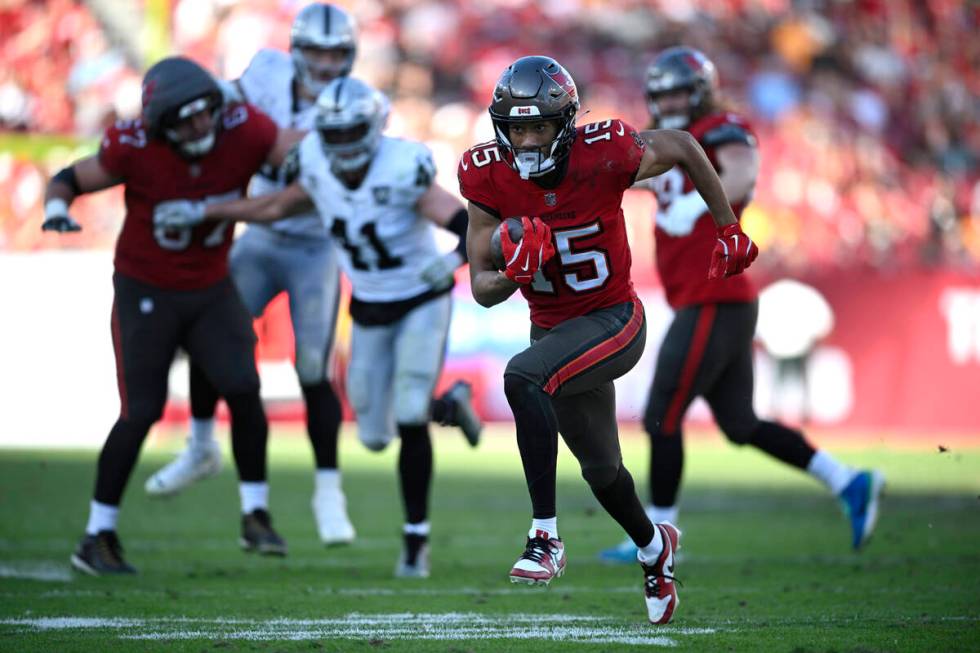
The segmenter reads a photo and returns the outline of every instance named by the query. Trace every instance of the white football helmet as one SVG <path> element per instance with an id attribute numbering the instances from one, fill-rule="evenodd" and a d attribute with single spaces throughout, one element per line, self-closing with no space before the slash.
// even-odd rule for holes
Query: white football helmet
<path id="1" fill-rule="evenodd" d="M 335 6 L 323 3 L 313 3 L 301 10 L 294 20 L 290 35 L 290 50 L 296 72 L 297 79 L 314 95 L 318 95 L 329 82 L 336 78 L 348 75 L 352 68 L 356 52 L 356 22 L 350 14 Z M 320 65 L 308 60 L 301 51 L 305 48 L 313 48 L 322 50 L 339 49 L 347 52 L 342 64 Z"/>
<path id="2" fill-rule="evenodd" d="M 334 170 L 342 173 L 356 170 L 368 164 L 373 156 L 388 118 L 390 107 L 389 99 L 382 93 L 357 78 L 341 77 L 330 82 L 318 97 L 314 126 L 319 134 L 321 145 Z"/>

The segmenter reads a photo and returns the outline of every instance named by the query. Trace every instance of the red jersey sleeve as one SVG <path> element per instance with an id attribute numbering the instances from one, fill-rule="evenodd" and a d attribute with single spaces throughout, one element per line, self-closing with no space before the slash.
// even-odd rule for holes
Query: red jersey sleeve
<path id="1" fill-rule="evenodd" d="M 126 177 L 126 171 L 131 169 L 130 158 L 146 147 L 148 143 L 147 136 L 140 120 L 133 121 L 118 121 L 113 125 L 106 129 L 100 145 L 98 159 L 102 167 L 112 175 L 121 178 Z"/>
<path id="2" fill-rule="evenodd" d="M 629 189 L 633 184 L 644 154 L 647 148 L 647 144 L 634 127 L 624 121 L 614 119 L 610 128 L 611 140 L 610 146 L 614 151 L 612 160 L 619 161 L 620 165 L 617 168 L 620 189 Z"/>
<path id="3" fill-rule="evenodd" d="M 492 163 L 501 161 L 497 147 L 495 143 L 491 142 L 478 145 L 465 152 L 461 158 L 458 166 L 457 173 L 461 195 L 468 200 L 493 213 L 499 213 L 498 202 L 490 173 Z"/>
<path id="4" fill-rule="evenodd" d="M 276 141 L 278 133 L 278 127 L 266 114 L 256 107 L 250 104 L 236 104 L 226 108 L 222 115 L 222 129 L 227 132 L 234 131 L 236 140 L 250 144 L 248 148 L 259 164 L 267 159 Z"/>

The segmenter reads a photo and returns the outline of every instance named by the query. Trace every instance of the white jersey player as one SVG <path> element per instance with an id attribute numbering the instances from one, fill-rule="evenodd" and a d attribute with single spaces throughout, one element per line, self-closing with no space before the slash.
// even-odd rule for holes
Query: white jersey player
<path id="1" fill-rule="evenodd" d="M 230 270 L 245 304 L 253 316 L 260 316 L 271 300 L 283 291 L 288 297 L 295 344 L 295 365 L 307 409 L 307 424 L 316 464 L 313 509 L 319 535 L 324 544 L 349 543 L 356 534 L 348 518 L 337 465 L 337 439 L 342 409 L 328 378 L 329 359 L 333 344 L 339 293 L 339 273 L 334 252 L 319 216 L 313 211 L 271 224 L 250 226 L 231 248 Z M 258 51 L 238 81 L 223 84 L 226 93 L 260 108 L 280 127 L 306 131 L 313 129 L 316 96 L 332 80 L 350 73 L 356 50 L 356 29 L 353 17 L 335 6 L 317 3 L 305 7 L 295 18 L 290 35 L 290 53 L 269 49 Z M 191 364 L 191 436 L 186 450 L 174 461 L 149 478 L 145 489 L 152 495 L 173 494 L 194 480 L 219 472 L 222 456 L 213 435 L 214 414 L 218 396 L 199 368 Z M 266 167 L 251 180 L 250 195 L 264 195 L 284 188 L 286 170 Z"/>
<path id="2" fill-rule="evenodd" d="M 431 478 L 432 454 L 428 421 L 459 424 L 470 443 L 475 445 L 482 426 L 469 404 L 470 387 L 457 383 L 439 400 L 431 397 L 441 371 L 451 313 L 451 291 L 455 270 L 465 262 L 466 211 L 459 199 L 433 182 L 435 170 L 429 149 L 420 143 L 382 136 L 390 105 L 384 95 L 358 79 L 340 78 L 330 83 L 318 97 L 315 129 L 298 145 L 299 173 L 297 181 L 280 192 L 250 199 L 206 206 L 201 203 L 175 202 L 159 207 L 155 219 L 164 226 L 196 224 L 202 220 L 276 221 L 312 205 L 317 209 L 352 286 L 351 314 L 354 323 L 347 381 L 348 394 L 357 417 L 359 436 L 366 447 L 380 452 L 398 434 L 401 439 L 399 471 L 406 516 L 404 548 L 395 573 L 402 576 L 428 576 L 428 497 Z M 457 234 L 460 246 L 448 253 L 440 253 L 435 242 L 435 224 Z"/>

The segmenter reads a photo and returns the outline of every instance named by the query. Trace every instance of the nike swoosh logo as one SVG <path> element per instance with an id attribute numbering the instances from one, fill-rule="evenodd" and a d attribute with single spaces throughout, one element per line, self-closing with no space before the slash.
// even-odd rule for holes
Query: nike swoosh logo
<path id="1" fill-rule="evenodd" d="M 467 171 L 468 169 L 468 165 L 465 160 L 461 160 L 461 165 L 464 171 Z"/>
<path id="2" fill-rule="evenodd" d="M 624 128 L 622 123 L 621 121 L 617 123 L 619 126 L 617 132 L 619 136 L 625 135 L 624 134 Z"/>
<path id="3" fill-rule="evenodd" d="M 529 254 L 525 259 L 524 263 L 521 268 L 522 271 L 527 271 L 529 267 Z"/>

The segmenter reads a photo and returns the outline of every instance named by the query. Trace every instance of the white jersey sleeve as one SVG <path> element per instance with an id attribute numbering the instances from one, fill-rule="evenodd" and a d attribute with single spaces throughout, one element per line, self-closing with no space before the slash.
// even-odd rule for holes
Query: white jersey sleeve
<path id="1" fill-rule="evenodd" d="M 262 49 L 255 54 L 248 67 L 238 81 L 247 101 L 258 107 L 270 117 L 279 127 L 305 130 L 312 129 L 315 107 L 311 104 L 301 106 L 295 95 L 293 80 L 295 72 L 291 56 L 285 52 L 273 49 Z M 297 215 L 288 219 L 257 227 L 296 237 L 322 240 L 326 236 L 319 218 L 315 213 Z M 279 179 L 279 170 L 264 167 L 261 171 L 253 177 L 249 189 L 250 195 L 261 195 L 279 191 L 285 186 Z"/>
<path id="2" fill-rule="evenodd" d="M 319 135 L 314 132 L 305 137 L 300 146 L 300 183 L 313 200 L 337 249 L 342 268 L 350 280 L 354 297 L 363 302 L 384 303 L 410 299 L 429 291 L 430 287 L 421 277 L 421 270 L 439 251 L 436 243 L 434 225 L 418 213 L 416 204 L 433 182 L 435 171 L 431 153 L 425 144 L 383 136 L 362 184 L 356 189 L 347 188 L 333 174 L 319 141 Z"/>

